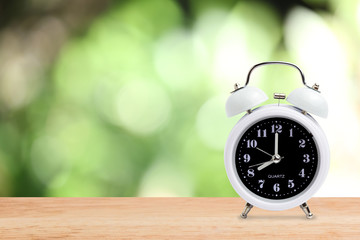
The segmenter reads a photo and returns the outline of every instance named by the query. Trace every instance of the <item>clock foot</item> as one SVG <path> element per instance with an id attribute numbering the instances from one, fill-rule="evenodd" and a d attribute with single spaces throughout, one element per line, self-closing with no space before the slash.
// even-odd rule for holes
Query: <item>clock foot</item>
<path id="1" fill-rule="evenodd" d="M 241 218 L 246 219 L 248 214 L 252 208 L 254 206 L 249 203 L 246 203 L 245 208 L 241 215 Z"/>
<path id="2" fill-rule="evenodd" d="M 313 215 L 310 210 L 306 202 L 302 204 L 301 203 L 300 207 L 304 212 L 306 216 L 306 218 L 310 219 L 314 216 Z"/>

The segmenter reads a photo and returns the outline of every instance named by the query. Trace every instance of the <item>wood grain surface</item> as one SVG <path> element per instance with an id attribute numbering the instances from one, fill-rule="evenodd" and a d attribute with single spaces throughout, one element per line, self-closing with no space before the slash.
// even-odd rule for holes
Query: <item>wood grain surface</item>
<path id="1" fill-rule="evenodd" d="M 297 239 L 306 239 L 317 238 L 360 239 L 360 198 L 314 198 L 309 201 L 309 206 L 315 215 L 313 219 L 307 219 L 299 207 L 285 211 L 277 212 L 266 211 L 253 207 L 247 219 L 241 219 L 239 215 L 243 209 L 245 202 L 239 198 L 0 198 L 0 239 L 47 239 L 51 238 L 68 239 L 178 239 L 269 239 L 269 237 Z"/>

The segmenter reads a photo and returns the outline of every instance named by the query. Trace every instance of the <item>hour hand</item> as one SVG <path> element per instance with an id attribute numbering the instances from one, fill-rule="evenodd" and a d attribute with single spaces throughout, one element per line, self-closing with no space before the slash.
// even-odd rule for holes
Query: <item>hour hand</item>
<path id="1" fill-rule="evenodd" d="M 267 167 L 273 163 L 278 163 L 285 157 L 274 156 L 276 157 L 273 158 L 269 161 L 265 162 L 260 166 L 256 169 L 259 171 Z"/>
<path id="2" fill-rule="evenodd" d="M 257 168 L 258 172 L 259 171 L 274 163 L 274 162 L 273 158 L 272 160 L 266 162 L 262 164 L 262 165 Z"/>
<path id="3" fill-rule="evenodd" d="M 255 167 L 263 164 L 269 162 L 274 161 L 272 160 L 264 162 L 263 162 L 249 166 L 249 168 Z"/>

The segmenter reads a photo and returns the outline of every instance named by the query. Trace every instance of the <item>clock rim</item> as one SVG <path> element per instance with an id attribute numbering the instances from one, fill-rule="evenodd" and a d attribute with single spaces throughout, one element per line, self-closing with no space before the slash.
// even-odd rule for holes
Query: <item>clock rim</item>
<path id="1" fill-rule="evenodd" d="M 230 183 L 234 189 L 244 200 L 253 205 L 263 209 L 277 211 L 289 209 L 300 205 L 310 199 L 322 185 L 328 173 L 330 162 L 330 152 L 328 143 L 325 134 L 318 123 L 308 114 L 303 114 L 302 110 L 290 105 L 280 104 L 272 104 L 259 107 L 253 110 L 251 114 L 246 114 L 239 120 L 230 133 L 227 141 L 225 147 L 224 155 L 225 167 Z M 311 184 L 300 193 L 289 198 L 281 199 L 268 199 L 255 194 L 248 189 L 241 181 L 237 173 L 235 163 L 236 148 L 239 141 L 248 128 L 255 124 L 256 122 L 273 117 L 280 117 L 289 119 L 300 124 L 313 134 L 314 141 L 318 149 L 318 167 Z"/>

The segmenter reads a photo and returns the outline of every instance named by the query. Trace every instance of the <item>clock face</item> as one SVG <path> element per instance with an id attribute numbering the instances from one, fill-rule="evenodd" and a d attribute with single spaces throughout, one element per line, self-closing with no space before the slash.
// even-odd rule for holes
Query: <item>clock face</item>
<path id="1" fill-rule="evenodd" d="M 284 199 L 292 197 L 300 193 L 308 187 L 313 180 L 318 167 L 318 150 L 312 134 L 300 124 L 292 120 L 285 118 L 276 117 L 263 120 L 256 123 L 246 130 L 238 142 L 236 150 L 235 165 L 239 178 L 248 189 L 255 194 L 268 199 Z"/>

